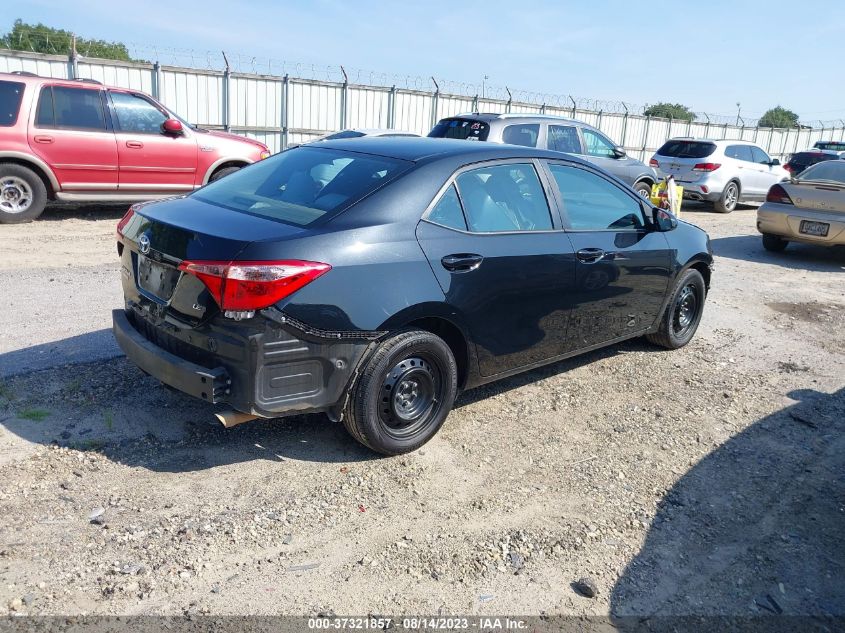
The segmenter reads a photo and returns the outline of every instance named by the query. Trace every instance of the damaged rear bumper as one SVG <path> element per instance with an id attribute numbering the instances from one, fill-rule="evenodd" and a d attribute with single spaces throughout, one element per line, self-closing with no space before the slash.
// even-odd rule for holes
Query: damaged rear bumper
<path id="1" fill-rule="evenodd" d="M 278 417 L 291 414 L 327 411 L 340 406 L 357 368 L 372 341 L 372 333 L 364 333 L 353 339 L 349 334 L 309 331 L 273 313 L 270 319 L 263 315 L 244 321 L 230 323 L 223 318 L 196 328 L 185 327 L 168 321 L 152 320 L 140 307 L 129 303 L 127 309 L 113 311 L 113 326 L 115 337 L 128 358 L 153 377 L 178 390 L 211 403 L 224 403 L 239 411 L 261 417 Z"/>

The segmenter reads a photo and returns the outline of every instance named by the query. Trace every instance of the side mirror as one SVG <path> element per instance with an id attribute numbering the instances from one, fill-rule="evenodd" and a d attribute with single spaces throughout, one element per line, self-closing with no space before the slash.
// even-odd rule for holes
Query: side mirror
<path id="1" fill-rule="evenodd" d="M 615 149 L 614 147 L 612 154 L 614 159 L 619 159 L 623 158 L 628 155 L 626 153 L 622 148 L 617 147 Z"/>
<path id="2" fill-rule="evenodd" d="M 672 213 L 667 210 L 654 207 L 652 210 L 652 224 L 655 231 L 662 232 L 667 232 L 675 229 L 678 225 L 677 218 Z"/>
<path id="3" fill-rule="evenodd" d="M 165 120 L 162 124 L 162 132 L 166 134 L 177 135 L 183 134 L 183 128 L 182 123 L 178 120 L 173 118 Z"/>
<path id="4" fill-rule="evenodd" d="M 771 166 L 778 166 L 781 164 L 779 160 L 779 159 L 774 158 L 776 159 L 772 159 L 770 163 Z"/>

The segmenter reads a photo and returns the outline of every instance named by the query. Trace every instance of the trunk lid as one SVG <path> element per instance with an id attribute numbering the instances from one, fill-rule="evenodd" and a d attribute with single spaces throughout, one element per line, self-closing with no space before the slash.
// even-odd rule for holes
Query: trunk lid
<path id="1" fill-rule="evenodd" d="M 125 296 L 160 320 L 169 314 L 184 322 L 195 324 L 217 314 L 220 310 L 205 285 L 195 276 L 183 273 L 178 267 L 183 260 L 198 261 L 230 261 L 236 259 L 248 244 L 262 240 L 282 240 L 302 234 L 306 230 L 281 222 L 238 212 L 186 197 L 135 206 L 135 214 L 121 230 L 125 241 L 122 257 L 124 270 L 132 273 L 131 279 L 124 278 Z"/>
<path id="2" fill-rule="evenodd" d="M 804 209 L 833 213 L 845 213 L 845 184 L 839 184 L 830 182 L 797 181 L 793 183 L 784 182 L 780 184 L 787 192 L 796 207 Z"/>

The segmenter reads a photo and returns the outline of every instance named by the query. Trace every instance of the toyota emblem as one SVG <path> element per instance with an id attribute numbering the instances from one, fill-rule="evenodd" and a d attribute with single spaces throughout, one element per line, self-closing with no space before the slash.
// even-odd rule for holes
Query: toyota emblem
<path id="1" fill-rule="evenodd" d="M 145 254 L 149 253 L 151 244 L 150 239 L 146 234 L 142 234 L 139 239 L 138 246 L 139 244 L 139 249 L 141 254 Z"/>

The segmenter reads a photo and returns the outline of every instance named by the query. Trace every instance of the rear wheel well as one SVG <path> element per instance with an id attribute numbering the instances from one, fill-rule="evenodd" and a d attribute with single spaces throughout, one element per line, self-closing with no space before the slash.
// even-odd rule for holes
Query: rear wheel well
<path id="1" fill-rule="evenodd" d="M 26 160 L 13 157 L 0 157 L 0 163 L 4 163 L 15 164 L 31 170 L 43 181 L 49 198 L 51 200 L 55 199 L 55 191 L 50 180 L 41 168 L 37 165 Z"/>
<path id="2" fill-rule="evenodd" d="M 424 330 L 436 335 L 443 339 L 449 347 L 455 359 L 458 370 L 458 389 L 463 388 L 467 381 L 469 363 L 467 343 L 463 334 L 460 329 L 448 320 L 436 317 L 426 317 L 414 321 L 408 324 L 408 327 Z"/>
<path id="3" fill-rule="evenodd" d="M 250 163 L 240 160 L 231 160 L 218 165 L 208 177 L 208 181 L 210 182 L 214 175 L 223 169 L 231 167 L 241 168 L 246 166 Z"/>

